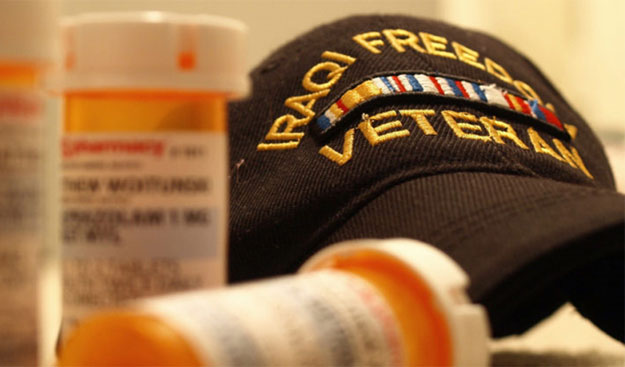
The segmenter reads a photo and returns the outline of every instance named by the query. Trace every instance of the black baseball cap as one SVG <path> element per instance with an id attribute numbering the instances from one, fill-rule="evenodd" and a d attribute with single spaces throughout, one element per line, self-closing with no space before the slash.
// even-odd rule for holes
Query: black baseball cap
<path id="1" fill-rule="evenodd" d="M 613 176 L 601 143 L 582 117 L 528 58 L 491 36 L 435 21 L 403 16 L 354 16 L 318 27 L 278 49 L 252 71 L 253 91 L 250 99 L 230 104 L 231 196 L 229 278 L 233 282 L 293 272 L 312 254 L 331 244 L 348 239 L 406 237 L 426 241 L 450 255 L 471 276 L 470 297 L 487 308 L 494 337 L 523 332 L 567 301 L 612 336 L 623 341 L 624 313 L 625 197 L 615 191 Z"/>

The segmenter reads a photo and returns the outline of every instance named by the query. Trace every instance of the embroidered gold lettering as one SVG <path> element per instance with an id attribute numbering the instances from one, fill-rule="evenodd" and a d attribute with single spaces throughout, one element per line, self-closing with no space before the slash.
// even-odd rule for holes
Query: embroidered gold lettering
<path id="1" fill-rule="evenodd" d="M 385 119 L 395 117 L 397 116 L 396 111 L 388 111 L 386 112 L 380 113 L 373 116 L 369 117 L 358 125 L 361 131 L 368 141 L 373 146 L 386 141 L 410 135 L 409 130 L 403 129 L 394 131 L 383 134 L 385 132 L 389 130 L 402 127 L 400 120 L 394 120 L 374 127 L 372 123 Z"/>
<path id="2" fill-rule="evenodd" d="M 287 98 L 285 102 L 285 106 L 294 110 L 306 117 L 306 121 L 299 126 L 306 125 L 309 121 L 315 114 L 315 111 L 312 109 L 316 101 L 320 98 L 325 97 L 329 93 L 330 89 L 326 89 L 321 91 L 301 96 L 295 96 Z"/>
<path id="3" fill-rule="evenodd" d="M 301 114 L 304 117 L 298 118 L 290 114 L 288 114 L 278 117 L 273 123 L 265 137 L 266 140 L 276 140 L 280 142 L 262 142 L 257 145 L 257 150 L 261 151 L 270 150 L 281 150 L 297 148 L 301 139 L 306 135 L 302 132 L 292 132 L 297 127 L 306 126 L 315 114 L 313 107 L 317 100 L 326 96 L 330 92 L 330 88 L 334 86 L 342 76 L 347 67 L 339 65 L 335 62 L 340 62 L 349 65 L 356 61 L 356 58 L 336 52 L 330 51 L 324 51 L 321 56 L 329 61 L 320 62 L 309 69 L 302 79 L 302 86 L 311 93 L 306 95 L 294 96 L 288 98 L 284 101 L 285 106 Z M 328 72 L 325 76 L 327 80 L 322 82 L 314 81 L 315 76 L 324 72 Z"/>
<path id="4" fill-rule="evenodd" d="M 385 43 L 380 39 L 381 35 L 379 32 L 368 32 L 356 35 L 352 39 L 360 45 L 369 51 L 375 54 L 378 54 L 382 52 L 375 46 L 381 46 Z"/>
<path id="5" fill-rule="evenodd" d="M 454 52 L 448 50 L 448 39 L 444 37 L 425 32 L 419 32 L 418 35 L 410 31 L 403 29 L 385 29 L 380 32 L 374 31 L 358 34 L 352 37 L 353 40 L 370 52 L 376 54 L 380 54 L 384 50 L 380 47 L 385 45 L 381 34 L 397 52 L 404 53 L 409 47 L 419 52 L 441 57 L 456 59 L 481 70 L 485 70 L 496 77 L 505 82 L 514 85 L 517 90 L 530 100 L 537 100 L 539 104 L 543 105 L 551 110 L 555 112 L 551 103 L 545 103 L 531 86 L 524 82 L 519 80 L 514 80 L 504 67 L 488 57 L 484 57 L 483 62 L 480 62 L 480 54 L 476 51 L 462 44 L 452 40 L 451 45 Z"/>
<path id="6" fill-rule="evenodd" d="M 483 124 L 492 140 L 499 144 L 505 144 L 503 138 L 513 141 L 516 145 L 523 149 L 529 149 L 527 145 L 522 141 L 518 137 L 515 131 L 512 126 L 504 122 L 497 120 L 493 117 L 492 119 L 484 116 L 480 118 L 480 122 Z"/>
<path id="7" fill-rule="evenodd" d="M 305 134 L 301 132 L 292 133 L 293 129 L 306 124 L 306 122 L 310 118 L 298 119 L 294 116 L 290 114 L 288 114 L 279 117 L 275 120 L 265 138 L 268 140 L 300 140 Z M 284 124 L 284 129 L 281 130 L 281 128 Z"/>
<path id="8" fill-rule="evenodd" d="M 452 45 L 459 60 L 472 66 L 483 70 L 486 69 L 484 65 L 478 62 L 479 53 L 457 42 L 453 41 Z"/>
<path id="9" fill-rule="evenodd" d="M 281 143 L 259 143 L 257 146 L 257 150 L 259 151 L 280 150 L 296 149 L 300 141 L 291 141 L 293 142 Z"/>
<path id="10" fill-rule="evenodd" d="M 408 116 L 412 118 L 425 135 L 437 135 L 437 133 L 432 126 L 428 120 L 426 116 L 431 116 L 435 115 L 435 110 L 400 110 L 400 115 Z"/>
<path id="11" fill-rule="evenodd" d="M 326 59 L 344 63 L 345 64 L 350 65 L 354 63 L 357 59 L 348 55 L 342 54 L 337 52 L 329 51 L 325 51 L 322 53 L 322 57 Z"/>
<path id="12" fill-rule="evenodd" d="M 592 179 L 592 175 L 588 170 L 578 152 L 574 147 L 566 145 L 558 139 L 552 139 L 555 148 L 551 146 L 532 128 L 526 129 L 532 146 L 521 140 L 511 124 L 498 120 L 494 117 L 478 116 L 462 111 L 446 110 L 441 112 L 442 117 L 458 138 L 476 140 L 489 143 L 504 144 L 514 143 L 513 145 L 521 149 L 548 155 L 557 160 L 581 171 L 588 177 Z M 412 109 L 403 110 L 389 110 L 370 117 L 365 114 L 358 127 L 371 146 L 376 146 L 383 142 L 404 137 L 411 135 L 409 130 L 404 128 L 397 116 L 406 116 L 415 122 L 420 130 L 426 135 L 439 135 L 428 119 L 436 115 L 435 110 L 426 109 L 422 110 Z M 345 132 L 341 151 L 326 145 L 319 149 L 319 154 L 341 166 L 350 161 L 353 157 L 355 129 L 351 128 Z M 289 149 L 297 146 L 301 137 L 298 133 L 291 133 L 290 129 L 298 124 L 292 115 L 290 118 L 284 116 L 284 121 L 274 127 L 276 131 L 282 129 L 278 136 L 272 136 L 272 139 L 294 139 L 285 143 L 259 144 L 258 150 L 266 150 Z M 564 126 L 573 138 L 577 135 L 576 127 L 565 123 Z"/>
<path id="13" fill-rule="evenodd" d="M 477 122 L 476 116 L 465 112 L 459 112 L 449 110 L 441 111 L 444 119 L 458 138 L 478 140 L 485 142 L 491 141 L 489 136 L 479 135 L 471 132 L 481 132 L 483 128 L 479 125 L 468 123 L 466 121 L 473 122 Z M 465 122 L 458 122 L 457 119 L 465 121 Z"/>
<path id="14" fill-rule="evenodd" d="M 336 63 L 327 61 L 317 64 L 307 71 L 302 81 L 302 86 L 307 90 L 311 92 L 318 92 L 324 90 L 329 90 L 341 77 L 344 72 L 347 68 L 346 66 L 341 66 Z M 326 71 L 329 73 L 325 76 L 329 81 L 322 83 L 318 83 L 313 80 L 314 75 L 321 71 Z"/>
<path id="15" fill-rule="evenodd" d="M 292 132 L 294 128 L 305 125 L 310 118 L 298 119 L 295 116 L 288 114 L 279 117 L 275 120 L 265 138 L 267 140 L 276 140 L 281 141 L 290 140 L 289 142 L 271 143 L 261 143 L 257 145 L 257 150 L 261 151 L 272 150 L 280 150 L 293 149 L 297 147 L 301 139 L 305 134 L 301 132 Z"/>
<path id="16" fill-rule="evenodd" d="M 555 152 L 540 136 L 533 128 L 529 128 L 527 131 L 535 152 L 549 155 L 556 159 L 560 161 L 564 161 L 564 159 Z"/>
<path id="17" fill-rule="evenodd" d="M 490 58 L 486 57 L 484 61 L 486 67 L 486 71 L 491 74 L 508 83 L 512 83 L 513 80 L 507 71 L 503 67 L 492 60 Z"/>
<path id="18" fill-rule="evenodd" d="M 566 162 L 571 166 L 579 169 L 588 177 L 592 179 L 594 178 L 590 173 L 586 167 L 579 154 L 575 147 L 571 147 L 571 150 L 568 150 L 562 142 L 558 139 L 554 138 L 553 142 L 557 149 L 560 153 Z"/>
<path id="19" fill-rule="evenodd" d="M 342 153 L 339 153 L 328 145 L 323 146 L 319 151 L 320 154 L 336 163 L 341 166 L 348 162 L 352 158 L 354 135 L 354 129 L 352 128 L 347 131 L 344 136 L 343 150 Z"/>
<path id="20" fill-rule="evenodd" d="M 453 53 L 446 51 L 447 45 L 448 40 L 444 37 L 439 36 L 424 32 L 420 32 L 419 34 L 426 49 L 428 53 L 433 55 L 438 56 L 454 59 L 456 59 L 456 57 Z"/>
<path id="21" fill-rule="evenodd" d="M 395 48 L 398 52 L 402 53 L 406 51 L 404 46 L 408 46 L 415 50 L 419 52 L 426 52 L 422 47 L 418 45 L 419 40 L 417 36 L 413 33 L 402 29 L 387 29 L 382 31 L 382 32 L 389 42 L 393 48 Z"/>

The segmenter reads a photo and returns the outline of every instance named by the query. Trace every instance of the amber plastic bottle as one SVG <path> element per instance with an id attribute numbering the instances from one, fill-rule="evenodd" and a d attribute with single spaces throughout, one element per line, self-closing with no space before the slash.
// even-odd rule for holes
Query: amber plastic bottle
<path id="1" fill-rule="evenodd" d="M 235 20 L 201 15 L 184 15 L 154 12 L 85 14 L 65 20 L 63 24 L 64 75 L 61 83 L 64 97 L 61 152 L 62 164 L 63 310 L 63 330 L 67 330 L 83 317 L 104 307 L 110 307 L 138 297 L 223 285 L 225 278 L 228 189 L 227 173 L 227 100 L 247 92 L 247 78 L 243 59 L 245 27 Z"/>
<path id="2" fill-rule="evenodd" d="M 323 365 L 468 366 L 488 366 L 488 326 L 483 308 L 470 303 L 463 292 L 468 282 L 465 274 L 444 254 L 428 245 L 411 240 L 395 239 L 391 240 L 358 240 L 332 246 L 313 257 L 297 275 L 256 282 L 216 291 L 195 291 L 139 301 L 123 309 L 100 313 L 82 323 L 69 337 L 60 355 L 59 366 L 102 366 L 109 365 L 132 366 L 197 366 L 204 365 L 227 366 Z"/>
<path id="3" fill-rule="evenodd" d="M 0 301 L 0 365 L 15 365 L 26 366 L 38 364 L 40 350 L 41 318 L 39 312 L 39 269 L 41 265 L 44 240 L 44 202 L 43 195 L 45 143 L 43 133 L 46 120 L 46 100 L 42 92 L 42 80 L 52 62 L 53 55 L 52 38 L 54 9 L 51 3 L 44 1 L 0 1 Z"/>

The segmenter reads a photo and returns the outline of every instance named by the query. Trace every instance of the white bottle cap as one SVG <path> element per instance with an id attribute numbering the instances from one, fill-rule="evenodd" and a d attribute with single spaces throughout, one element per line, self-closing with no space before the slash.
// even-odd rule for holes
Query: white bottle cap
<path id="1" fill-rule="evenodd" d="M 54 43 L 56 12 L 55 2 L 48 0 L 1 0 L 0 5 L 0 63 L 24 63 L 43 64 L 50 63 L 54 56 Z"/>
<path id="2" fill-rule="evenodd" d="M 329 247 L 312 256 L 299 271 L 304 272 L 331 267 L 333 259 L 350 256 L 355 253 L 364 251 L 377 253 L 405 265 L 414 272 L 415 276 L 428 286 L 435 298 L 437 304 L 445 315 L 449 326 L 453 349 L 453 366 L 489 366 L 489 353 L 488 349 L 489 335 L 489 329 L 486 314 L 482 306 L 470 303 L 465 291 L 469 283 L 467 274 L 446 254 L 431 245 L 410 239 L 401 239 L 379 240 L 364 239 L 343 242 Z"/>
<path id="3" fill-rule="evenodd" d="M 206 91 L 225 93 L 231 96 L 240 96 L 247 93 L 249 86 L 245 62 L 247 27 L 242 23 L 233 19 L 204 15 L 185 15 L 150 11 L 148 12 L 104 13 L 85 14 L 65 19 L 62 25 L 63 37 L 63 52 L 65 72 L 62 78 L 61 87 L 64 91 L 115 89 L 156 89 Z"/>

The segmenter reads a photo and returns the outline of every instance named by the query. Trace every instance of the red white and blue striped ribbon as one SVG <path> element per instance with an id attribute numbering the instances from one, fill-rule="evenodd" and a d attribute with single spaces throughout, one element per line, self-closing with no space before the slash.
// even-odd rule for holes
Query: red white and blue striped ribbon
<path id="1" fill-rule="evenodd" d="M 564 132 L 563 125 L 554 113 L 540 104 L 535 100 L 530 100 L 520 97 L 494 85 L 479 84 L 474 82 L 446 77 L 423 74 L 394 74 L 396 75 L 378 76 L 366 80 L 346 92 L 334 103 L 319 115 L 316 122 L 322 134 L 333 127 L 347 112 L 378 96 L 421 93 L 441 95 L 478 101 L 508 109 L 530 116 L 546 123 Z"/>

